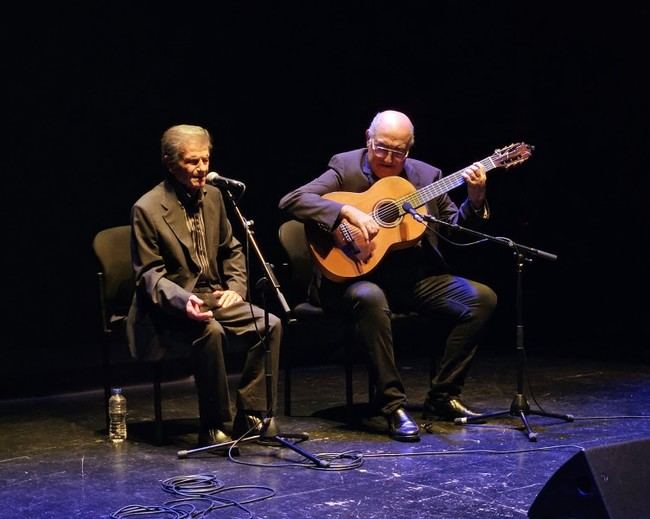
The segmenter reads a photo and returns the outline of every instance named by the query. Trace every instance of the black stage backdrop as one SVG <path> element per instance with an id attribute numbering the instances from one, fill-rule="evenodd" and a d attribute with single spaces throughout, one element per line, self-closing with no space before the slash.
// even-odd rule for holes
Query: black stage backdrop
<path id="1" fill-rule="evenodd" d="M 212 130 L 215 142 L 212 169 L 248 184 L 239 208 L 254 224 L 258 243 L 270 262 L 282 262 L 276 231 L 283 218 L 276 208 L 279 197 L 323 171 L 332 153 L 364 145 L 364 130 L 376 112 L 390 107 L 409 113 L 416 127 L 416 144 L 411 155 L 453 172 L 511 142 L 523 141 L 536 146 L 532 158 L 518 167 L 490 172 L 489 197 L 494 217 L 488 232 L 558 255 L 558 261 L 535 260 L 524 268 L 526 343 L 535 352 L 648 360 L 647 308 L 648 186 L 644 157 L 647 146 L 647 95 L 641 78 L 647 60 L 642 45 L 648 8 L 626 6 L 624 2 L 600 9 L 591 4 L 499 2 L 404 2 L 389 4 L 368 1 L 320 3 L 214 3 L 209 9 L 193 4 L 168 9 L 159 4 L 94 6 L 81 2 L 46 7 L 26 5 L 2 20 L 4 106 L 4 196 L 3 367 L 16 376 L 24 362 L 46 365 L 54 354 L 63 364 L 97 348 L 98 313 L 92 238 L 101 228 L 128 223 L 131 203 L 160 179 L 159 138 L 164 128 L 177 123 L 198 123 Z M 485 349 L 514 350 L 515 265 L 511 250 L 489 244 L 448 252 L 458 269 L 494 285 L 502 301 Z M 459 201 L 464 191 L 460 187 L 451 194 Z"/>

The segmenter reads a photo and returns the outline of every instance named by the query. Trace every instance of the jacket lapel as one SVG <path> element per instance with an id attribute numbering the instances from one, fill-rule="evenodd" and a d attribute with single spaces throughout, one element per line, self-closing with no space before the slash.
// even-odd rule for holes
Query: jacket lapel
<path id="1" fill-rule="evenodd" d="M 212 265 L 213 260 L 217 255 L 218 243 L 215 242 L 215 238 L 219 236 L 218 227 L 220 224 L 220 210 L 216 206 L 215 202 L 216 198 L 214 196 L 210 196 L 206 193 L 203 199 L 204 209 L 204 222 L 206 237 L 206 244 L 209 261 Z M 205 218 L 205 214 L 212 215 L 212 218 Z"/>
<path id="2" fill-rule="evenodd" d="M 167 223 L 174 234 L 179 241 L 188 252 L 194 263 L 197 264 L 194 255 L 194 250 L 192 239 L 185 218 L 185 213 L 170 183 L 164 182 L 165 192 L 161 203 L 163 210 L 163 218 Z"/>

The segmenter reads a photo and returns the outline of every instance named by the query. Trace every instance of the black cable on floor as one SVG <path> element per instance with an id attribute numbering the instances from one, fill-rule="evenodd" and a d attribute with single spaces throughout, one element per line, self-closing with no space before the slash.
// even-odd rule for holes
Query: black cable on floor
<path id="1" fill-rule="evenodd" d="M 323 466 L 316 466 L 313 461 L 306 459 L 298 461 L 290 461 L 283 463 L 261 463 L 247 462 L 229 455 L 229 460 L 237 464 L 266 468 L 288 468 L 292 467 L 301 468 L 308 468 L 316 470 L 329 471 L 341 471 L 354 469 L 360 467 L 363 463 L 363 455 L 357 451 L 346 451 L 339 453 L 318 453 L 313 456 L 324 462 Z"/>
<path id="2" fill-rule="evenodd" d="M 516 454 L 536 452 L 552 450 L 573 449 L 581 451 L 585 450 L 583 446 L 568 444 L 570 445 L 557 445 L 525 449 L 504 450 L 482 449 L 447 451 L 429 451 L 402 453 L 381 453 L 377 454 L 367 453 L 363 453 L 359 451 L 348 451 L 340 453 L 320 453 L 315 456 L 330 463 L 330 467 L 319 467 L 314 465 L 307 461 L 282 464 L 260 464 L 244 462 L 237 460 L 234 461 L 241 464 L 260 467 L 292 467 L 308 468 L 316 470 L 332 471 L 349 470 L 361 467 L 365 458 L 400 457 L 427 456 L 458 455 L 481 454 Z"/>
<path id="3" fill-rule="evenodd" d="M 177 476 L 163 480 L 161 484 L 164 491 L 181 497 L 168 501 L 162 505 L 151 506 L 139 505 L 129 505 L 121 508 L 111 514 L 110 519 L 123 519 L 145 515 L 150 516 L 169 517 L 173 519 L 200 518 L 215 510 L 233 506 L 246 513 L 250 519 L 255 516 L 244 504 L 254 503 L 275 496 L 276 491 L 270 487 L 259 485 L 247 485 L 227 486 L 213 474 L 199 474 Z M 228 492 L 252 491 L 264 491 L 264 494 L 250 496 L 237 500 L 225 497 L 221 494 Z M 204 508 L 198 509 L 197 504 L 201 504 Z"/>
<path id="4" fill-rule="evenodd" d="M 316 455 L 316 457 L 327 462 L 329 466 L 325 467 L 321 467 L 310 465 L 307 468 L 318 470 L 335 471 L 349 470 L 361 467 L 363 464 L 363 454 L 358 451 L 346 451 L 339 453 L 320 453 Z"/>
<path id="5" fill-rule="evenodd" d="M 545 447 L 541 447 L 526 449 L 503 450 L 483 449 L 474 449 L 451 451 L 428 451 L 405 453 L 391 453 L 369 454 L 365 454 L 364 457 L 369 458 L 396 457 L 428 456 L 453 455 L 480 454 L 517 454 L 569 448 L 581 451 L 586 450 L 582 446 L 568 444 L 570 445 L 557 445 Z"/>
<path id="6" fill-rule="evenodd" d="M 128 505 L 114 512 L 110 516 L 111 519 L 122 519 L 139 516 L 156 514 L 160 517 L 170 517 L 174 519 L 183 519 L 192 517 L 187 512 L 180 510 L 176 510 L 172 508 L 163 506 Z"/>
<path id="7" fill-rule="evenodd" d="M 613 415 L 614 416 L 574 416 L 574 420 L 599 420 L 620 419 L 650 419 L 650 415 L 621 415 L 617 416 Z"/>

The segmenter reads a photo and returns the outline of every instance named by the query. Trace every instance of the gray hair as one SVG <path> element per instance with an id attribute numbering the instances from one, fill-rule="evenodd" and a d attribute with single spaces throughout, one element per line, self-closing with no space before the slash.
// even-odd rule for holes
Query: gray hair
<path id="1" fill-rule="evenodd" d="M 177 161 L 180 157 L 184 144 L 188 141 L 194 139 L 207 139 L 210 151 L 212 148 L 212 140 L 210 134 L 207 130 L 200 126 L 182 124 L 169 127 L 163 134 L 161 140 L 161 156 L 164 161 L 166 155 L 172 161 Z"/>

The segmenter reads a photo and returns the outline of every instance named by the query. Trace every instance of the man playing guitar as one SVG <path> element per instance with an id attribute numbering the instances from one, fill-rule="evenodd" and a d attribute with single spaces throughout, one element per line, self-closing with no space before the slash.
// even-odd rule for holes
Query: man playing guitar
<path id="1" fill-rule="evenodd" d="M 404 202 L 443 221 L 471 226 L 479 225 L 490 217 L 486 196 L 486 171 L 502 164 L 500 154 L 476 163 L 444 179 L 439 169 L 409 156 L 414 140 L 414 126 L 404 113 L 388 110 L 376 114 L 365 134 L 366 147 L 334 155 L 329 162 L 327 170 L 315 179 L 287 194 L 280 201 L 279 208 L 306 224 L 307 238 L 315 263 L 314 295 L 326 311 L 343 313 L 354 322 L 355 338 L 367 351 L 370 371 L 377 385 L 372 404 L 376 411 L 386 417 L 390 438 L 401 441 L 419 441 L 419 425 L 406 411 L 407 396 L 395 362 L 390 312 L 416 312 L 430 319 L 431 327 L 443 324 L 449 331 L 438 370 L 431 381 L 424 407 L 424 418 L 448 420 L 479 415 L 461 401 L 460 394 L 478 345 L 497 303 L 495 292 L 486 285 L 451 274 L 439 250 L 436 226 L 416 222 L 404 208 Z M 446 192 L 462 183 L 466 183 L 468 198 L 458 207 Z"/>

